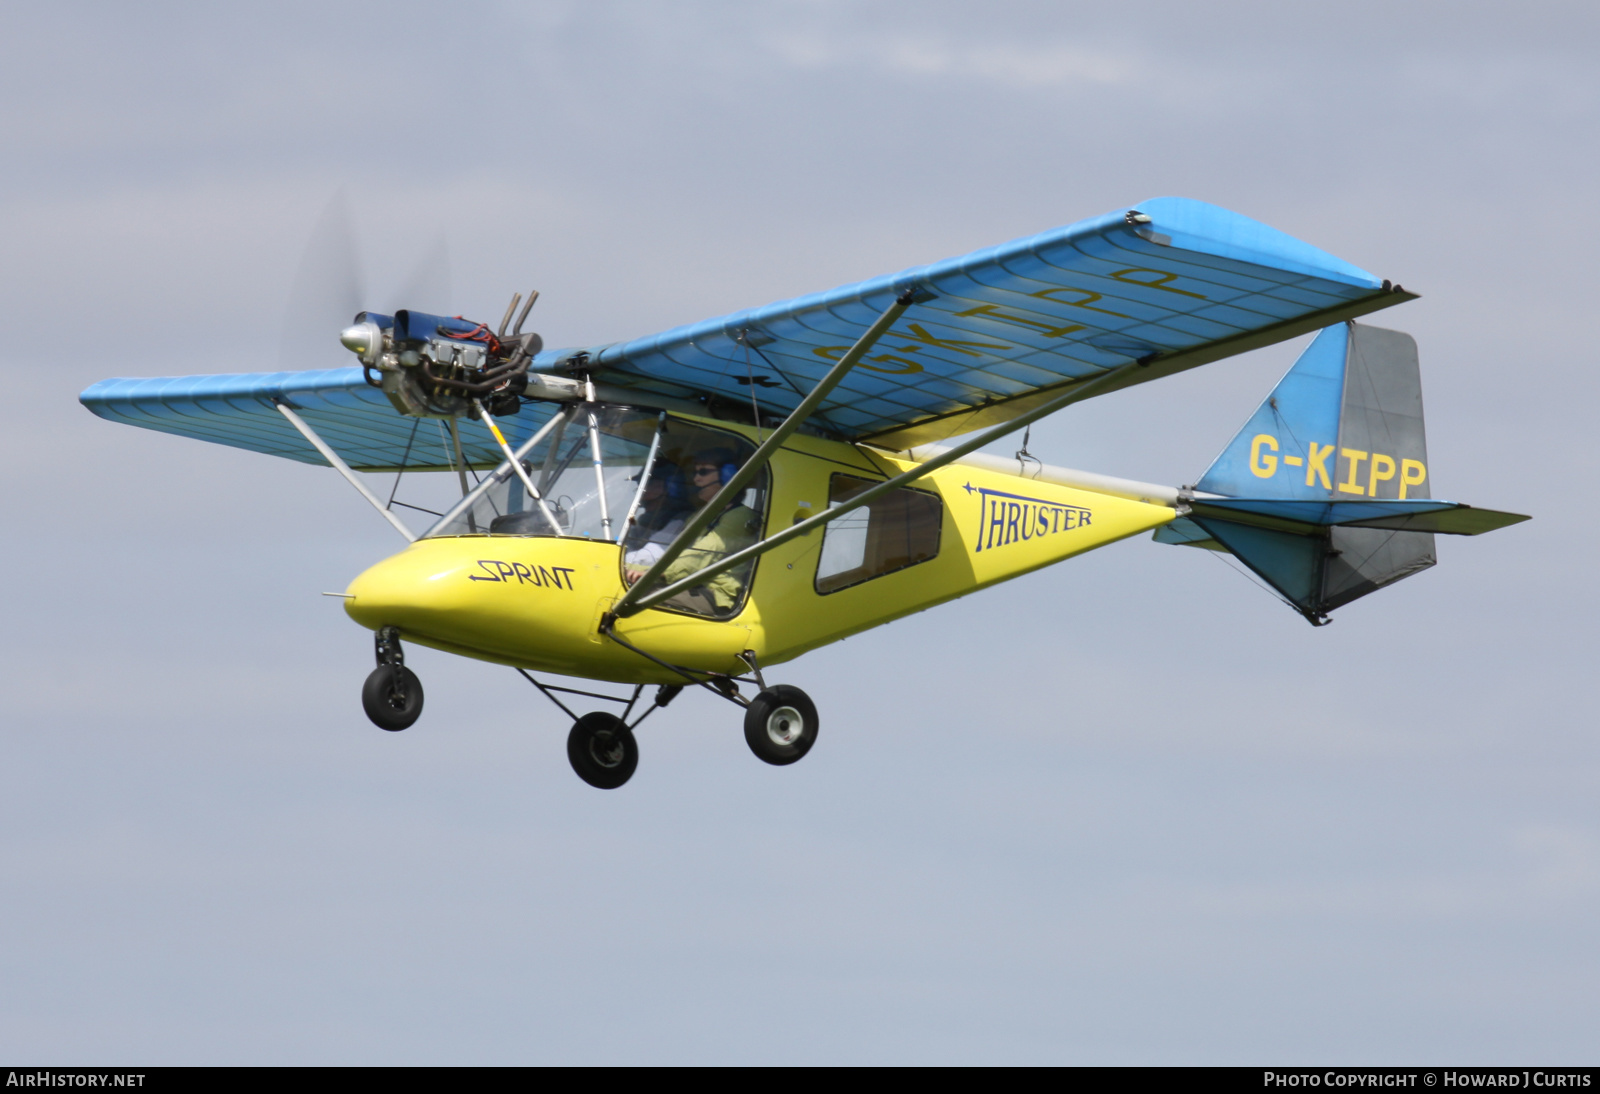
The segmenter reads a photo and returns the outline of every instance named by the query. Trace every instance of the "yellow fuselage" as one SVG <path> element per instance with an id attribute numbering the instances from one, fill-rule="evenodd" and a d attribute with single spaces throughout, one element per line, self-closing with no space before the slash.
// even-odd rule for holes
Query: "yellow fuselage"
<path id="1" fill-rule="evenodd" d="M 952 463 L 925 476 L 915 487 L 938 495 L 943 509 L 935 557 L 829 593 L 819 593 L 816 580 L 823 532 L 816 531 L 772 549 L 758 560 L 742 610 L 730 620 L 717 620 L 659 607 L 617 621 L 616 634 L 662 660 L 705 672 L 744 673 L 738 654 L 751 649 L 763 665 L 777 664 L 834 641 L 1163 524 L 1176 516 L 1172 508 Z M 362 573 L 347 587 L 346 612 L 367 628 L 395 626 L 408 641 L 466 656 L 533 670 L 626 683 L 674 683 L 683 679 L 600 633 L 601 619 L 623 594 L 622 549 L 615 543 L 568 537 L 466 535 L 424 539 Z M 795 435 L 772 460 L 771 503 L 765 520 L 768 535 L 826 507 L 833 474 L 881 480 L 916 465 L 839 442 Z M 717 422 L 715 427 L 753 437 L 754 431 Z"/>

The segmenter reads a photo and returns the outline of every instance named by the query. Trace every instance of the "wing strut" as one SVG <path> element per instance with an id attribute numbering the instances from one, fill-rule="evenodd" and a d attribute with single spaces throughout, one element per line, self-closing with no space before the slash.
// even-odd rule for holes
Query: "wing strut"
<path id="1" fill-rule="evenodd" d="M 341 475 L 348 481 L 411 543 L 418 538 L 358 479 L 353 471 L 337 453 L 298 415 L 281 399 L 274 399 L 274 405 Z"/>
<path id="2" fill-rule="evenodd" d="M 493 472 L 485 476 L 473 490 L 437 520 L 425 534 L 429 534 L 436 529 L 442 529 L 472 506 L 492 487 L 508 480 L 514 467 L 519 467 L 521 459 L 549 435 L 551 431 L 566 420 L 569 411 L 563 410 L 552 415 L 546 423 L 515 452 L 512 459 L 499 465 Z"/>
<path id="3" fill-rule="evenodd" d="M 479 400 L 474 399 L 474 405 L 504 454 L 511 468 L 520 479 L 529 496 L 536 502 L 541 512 L 558 537 L 564 535 L 562 529 L 517 456 L 513 452 L 498 426 Z"/>
<path id="4" fill-rule="evenodd" d="M 916 289 L 907 287 L 857 340 L 824 377 L 709 502 L 696 513 L 653 565 L 624 595 L 614 607 L 612 615 L 626 617 L 665 598 L 662 592 L 645 597 L 643 591 L 660 578 L 667 569 L 756 477 L 777 450 L 807 419 L 847 374 L 915 300 Z M 724 563 L 701 573 L 706 575 L 729 568 Z M 684 586 L 682 581 L 670 587 L 675 591 Z"/>
<path id="5" fill-rule="evenodd" d="M 1071 403 L 1097 395 L 1124 379 L 1130 371 L 1143 367 L 1139 362 L 1133 361 L 1104 373 L 1095 379 L 1082 383 L 1017 417 L 980 433 L 901 474 L 881 482 L 837 506 L 794 525 L 664 588 L 632 599 L 624 597 L 603 622 L 603 626 L 613 617 L 625 618 L 651 607 L 742 563 L 859 508 L 1013 432 Z M 629 593 L 636 592 L 643 583 L 642 579 Z"/>

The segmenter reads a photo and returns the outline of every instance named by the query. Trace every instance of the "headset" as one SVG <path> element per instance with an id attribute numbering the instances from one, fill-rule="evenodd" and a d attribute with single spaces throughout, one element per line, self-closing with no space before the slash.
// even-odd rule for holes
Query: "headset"
<path id="1" fill-rule="evenodd" d="M 681 504 L 685 502 L 688 492 L 681 470 L 675 464 L 663 473 L 658 471 L 658 476 L 663 483 L 668 500 L 675 504 Z"/>
<path id="2" fill-rule="evenodd" d="M 696 456 L 696 462 L 707 463 L 715 463 L 718 468 L 718 486 L 725 486 L 730 482 L 739 469 L 739 464 L 733 461 L 734 453 L 725 447 L 721 447 L 700 451 Z"/>

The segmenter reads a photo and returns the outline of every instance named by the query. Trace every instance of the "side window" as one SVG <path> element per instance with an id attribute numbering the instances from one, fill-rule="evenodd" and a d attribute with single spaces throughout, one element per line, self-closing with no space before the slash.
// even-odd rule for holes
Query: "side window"
<path id="1" fill-rule="evenodd" d="M 825 525 L 815 585 L 818 594 L 827 594 L 934 558 L 939 550 L 943 505 L 937 494 L 903 487 Z M 837 473 L 830 479 L 829 506 L 836 507 L 877 483 L 873 481 Z"/>

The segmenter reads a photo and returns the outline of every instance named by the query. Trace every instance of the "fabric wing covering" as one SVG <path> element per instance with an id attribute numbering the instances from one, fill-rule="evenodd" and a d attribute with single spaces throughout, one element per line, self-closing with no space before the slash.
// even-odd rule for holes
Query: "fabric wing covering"
<path id="1" fill-rule="evenodd" d="M 946 261 L 622 343 L 546 351 L 533 361 L 534 372 L 564 373 L 581 364 L 613 392 L 620 388 L 648 407 L 653 397 L 748 408 L 754 397 L 765 414 L 787 414 L 900 292 L 911 287 L 918 300 L 833 393 L 811 424 L 828 433 L 896 449 L 932 442 L 1007 420 L 1066 389 L 1133 361 L 1143 363 L 1120 386 L 1151 380 L 1400 303 L 1413 295 L 1272 228 L 1206 203 L 1160 197 L 1114 213 Z M 82 402 L 101 417 L 314 463 L 324 462 L 272 405 L 284 398 L 353 466 L 364 469 L 449 467 L 448 441 L 439 423 L 404 418 L 353 368 L 323 371 L 103 381 L 82 394 Z M 500 457 L 483 425 L 463 420 L 460 435 L 469 464 L 488 467 Z M 550 406 L 533 404 L 503 421 L 514 444 L 548 418 Z"/>

